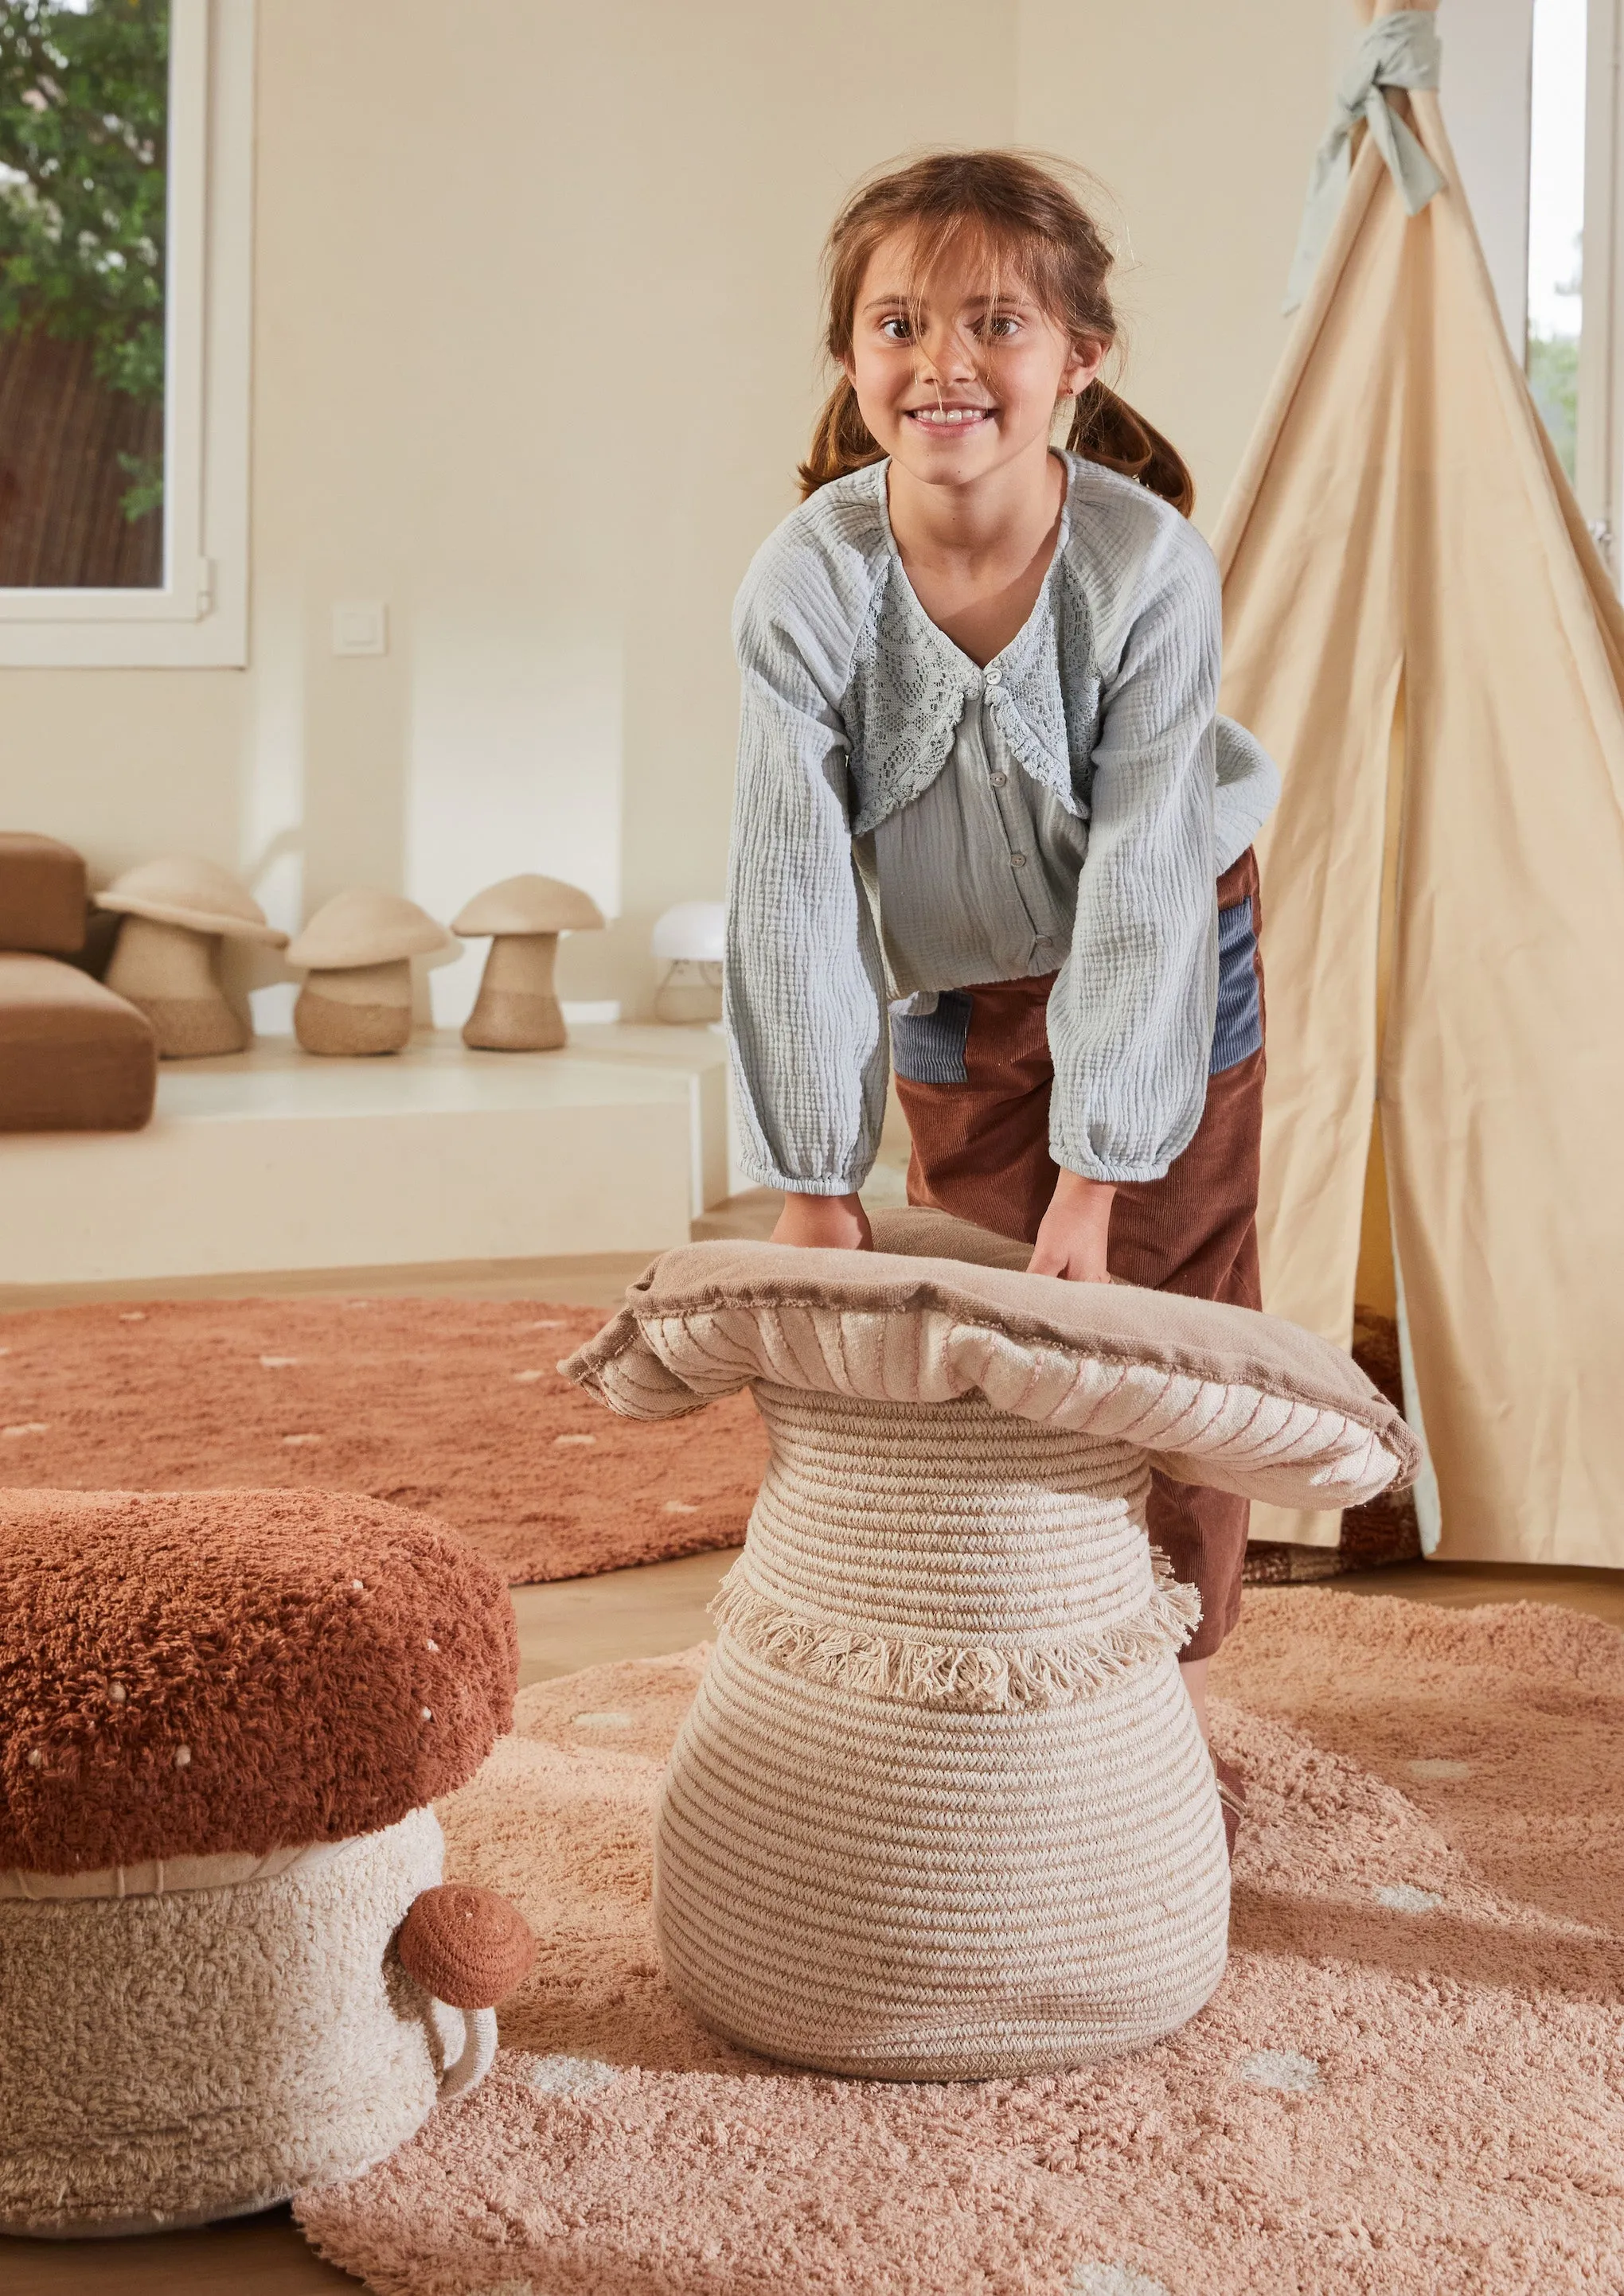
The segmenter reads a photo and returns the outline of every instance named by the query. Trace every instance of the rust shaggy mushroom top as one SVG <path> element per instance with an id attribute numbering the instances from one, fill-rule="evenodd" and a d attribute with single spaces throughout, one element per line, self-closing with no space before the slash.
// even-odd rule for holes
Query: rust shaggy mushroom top
<path id="1" fill-rule="evenodd" d="M 499 1575 L 447 1529 L 379 1501 L 341 1494 L 236 1490 L 174 1494 L 0 1492 L 0 1867 L 59 1874 L 166 1859 L 331 1842 L 384 1827 L 469 1779 L 511 1720 L 518 1660 L 513 1609 Z"/>

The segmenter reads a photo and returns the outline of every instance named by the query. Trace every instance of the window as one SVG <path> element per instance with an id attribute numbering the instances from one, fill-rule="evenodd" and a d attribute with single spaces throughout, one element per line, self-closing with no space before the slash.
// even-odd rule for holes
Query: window
<path id="1" fill-rule="evenodd" d="M 236 665 L 246 660 L 248 374 L 252 28 L 250 0 L 9 0 L 0 10 L 0 664 Z"/>
<path id="2" fill-rule="evenodd" d="M 1586 182 L 1586 101 L 1587 0 L 1536 0 L 1533 20 L 1529 187 L 1526 363 L 1530 389 L 1570 480 L 1576 477 L 1579 348 L 1583 313 L 1581 273 Z"/>

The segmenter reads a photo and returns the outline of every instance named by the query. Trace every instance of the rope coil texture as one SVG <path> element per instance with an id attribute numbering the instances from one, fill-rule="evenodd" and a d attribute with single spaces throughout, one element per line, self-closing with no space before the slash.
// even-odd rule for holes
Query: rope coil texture
<path id="1" fill-rule="evenodd" d="M 710 2026 L 746 2046 L 825 2070 L 906 2079 L 986 2078 L 1056 2069 L 1147 2046 L 1194 2014 L 1219 1981 L 1226 1955 L 1229 1878 L 1213 1772 L 1177 1674 L 1177 1654 L 1200 1614 L 1194 1590 L 1176 1586 L 1145 1537 L 1145 1456 L 1135 1444 L 1008 1418 L 978 1395 L 931 1406 L 761 1385 L 755 1388 L 773 1452 L 743 1554 L 719 1597 L 718 1645 L 668 1767 L 656 1823 L 655 1915 L 666 1972 L 678 1996 Z"/>

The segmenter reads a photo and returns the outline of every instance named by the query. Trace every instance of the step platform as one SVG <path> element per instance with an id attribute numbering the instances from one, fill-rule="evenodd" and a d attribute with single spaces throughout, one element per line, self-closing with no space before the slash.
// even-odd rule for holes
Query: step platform
<path id="1" fill-rule="evenodd" d="M 45 1133 L 0 1137 L 0 1291 L 21 1287 L 656 1251 L 688 1240 L 693 1219 L 729 1194 L 726 1055 L 722 1035 L 708 1028 L 602 1023 L 574 1027 L 567 1047 L 544 1054 L 472 1052 L 451 1031 L 423 1031 L 398 1055 L 349 1061 L 310 1057 L 288 1038 L 263 1038 L 241 1055 L 161 1064 L 154 1118 L 144 1131 L 119 1134 Z"/>

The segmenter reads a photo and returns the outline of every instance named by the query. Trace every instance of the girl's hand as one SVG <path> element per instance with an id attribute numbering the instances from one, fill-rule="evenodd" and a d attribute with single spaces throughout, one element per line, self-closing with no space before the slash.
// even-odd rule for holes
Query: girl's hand
<path id="1" fill-rule="evenodd" d="M 1111 1282 L 1107 1268 L 1107 1247 L 1114 1185 L 1062 1170 L 1048 1210 L 1040 1226 L 1029 1271 L 1082 1282 Z"/>
<path id="2" fill-rule="evenodd" d="M 786 1193 L 780 1216 L 771 1236 L 774 1242 L 804 1248 L 824 1248 L 870 1250 L 874 1250 L 870 1222 L 857 1194 L 833 1196 Z"/>

